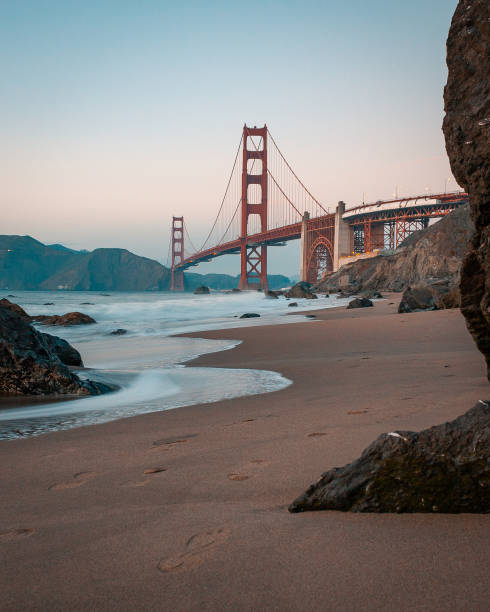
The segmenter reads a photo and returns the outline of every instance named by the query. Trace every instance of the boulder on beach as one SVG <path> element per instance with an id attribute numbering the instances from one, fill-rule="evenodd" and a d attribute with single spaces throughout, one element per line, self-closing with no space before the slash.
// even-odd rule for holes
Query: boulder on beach
<path id="1" fill-rule="evenodd" d="M 239 318 L 243 319 L 248 318 L 253 318 L 260 317 L 260 314 L 256 313 L 244 313 L 246 314 L 242 314 Z"/>
<path id="2" fill-rule="evenodd" d="M 210 290 L 209 287 L 202 285 L 195 289 L 193 293 L 196 295 L 205 295 L 210 294 Z"/>
<path id="3" fill-rule="evenodd" d="M 292 286 L 288 291 L 284 292 L 285 297 L 292 298 L 303 298 L 314 299 L 317 297 L 312 290 L 312 286 L 309 282 L 301 281 Z"/>
<path id="4" fill-rule="evenodd" d="M 122 328 L 118 328 L 110 332 L 110 335 L 123 335 L 127 333 L 127 330 Z"/>
<path id="5" fill-rule="evenodd" d="M 230 290 L 234 293 L 237 293 L 242 291 L 238 288 L 233 288 Z"/>
<path id="6" fill-rule="evenodd" d="M 404 292 L 398 308 L 398 313 L 406 313 L 427 310 L 433 310 L 449 308 L 458 308 L 460 304 L 460 295 L 458 287 L 455 287 L 444 281 L 437 281 L 430 283 L 426 283 L 413 287 L 408 287 Z"/>
<path id="7" fill-rule="evenodd" d="M 298 305 L 298 303 L 296 302 L 292 302 L 288 304 L 288 307 L 297 307 Z"/>
<path id="8" fill-rule="evenodd" d="M 92 324 L 96 323 L 96 320 L 86 314 L 78 312 L 72 312 L 62 315 L 37 315 L 32 317 L 32 320 L 41 323 L 42 325 L 63 326 L 72 326 L 77 325 Z"/>
<path id="9" fill-rule="evenodd" d="M 398 431 L 382 434 L 353 462 L 341 468 L 333 468 L 322 475 L 321 479 L 289 506 L 289 512 L 299 512 L 313 510 L 334 510 L 360 512 L 490 513 L 490 406 L 488 402 L 480 401 L 465 414 L 452 421 L 418 432 Z"/>
<path id="10" fill-rule="evenodd" d="M 104 393 L 113 389 L 109 386 L 87 380 L 83 381 L 64 364 L 82 365 L 80 354 L 63 339 L 37 331 L 27 319 L 8 305 L 0 304 L 0 395 L 31 395 L 64 394 L 87 395 Z"/>
<path id="11" fill-rule="evenodd" d="M 354 300 L 351 300 L 346 308 L 349 309 L 359 308 L 372 307 L 373 303 L 370 299 L 363 297 L 359 298 L 355 298 Z"/>

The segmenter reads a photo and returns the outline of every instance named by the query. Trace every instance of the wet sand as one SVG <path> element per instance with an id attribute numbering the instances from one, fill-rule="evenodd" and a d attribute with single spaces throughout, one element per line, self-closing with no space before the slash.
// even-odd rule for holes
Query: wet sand
<path id="1" fill-rule="evenodd" d="M 320 311 L 315 322 L 197 333 L 199 337 L 241 339 L 244 343 L 232 350 L 200 357 L 192 365 L 276 370 L 295 382 L 291 387 L 274 393 L 144 415 L 96 426 L 70 430 L 30 439 L 0 443 L 1 481 L 0 527 L 1 609 L 12 610 L 487 610 L 490 593 L 488 582 L 490 518 L 482 515 L 379 515 L 324 512 L 289 515 L 287 505 L 327 469 L 353 460 L 379 433 L 400 429 L 419 429 L 454 418 L 490 395 L 482 358 L 475 348 L 458 310 L 396 315 L 398 296 L 367 309 Z"/>

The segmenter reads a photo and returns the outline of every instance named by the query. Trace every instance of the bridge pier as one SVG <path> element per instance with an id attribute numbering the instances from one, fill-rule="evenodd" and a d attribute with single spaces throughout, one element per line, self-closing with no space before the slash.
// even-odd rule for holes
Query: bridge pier
<path id="1" fill-rule="evenodd" d="M 183 262 L 184 256 L 184 222 L 183 217 L 176 217 L 174 216 L 172 220 L 171 241 L 171 270 L 170 291 L 184 291 L 184 274 L 182 269 L 177 266 Z"/>
<path id="2" fill-rule="evenodd" d="M 334 253 L 333 269 L 335 273 L 340 267 L 340 257 L 351 256 L 354 246 L 354 237 L 352 229 L 347 222 L 343 220 L 342 216 L 345 212 L 346 205 L 343 201 L 339 201 L 335 213 Z"/>
<path id="3" fill-rule="evenodd" d="M 239 288 L 243 290 L 250 289 L 268 290 L 267 271 L 267 246 L 260 244 L 248 244 L 248 223 L 250 215 L 258 215 L 260 219 L 260 232 L 267 232 L 268 186 L 267 153 L 267 126 L 260 128 L 255 127 L 251 128 L 244 124 L 243 133 L 242 183 L 241 206 L 241 246 L 240 250 L 241 256 L 241 270 Z M 260 187 L 260 203 L 251 203 L 249 197 L 249 185 L 256 185 Z M 250 174 L 248 170 L 248 159 L 253 160 L 251 171 L 255 164 L 255 160 L 260 160 L 262 167 L 260 173 Z M 262 150 L 257 146 L 252 139 L 253 135 L 262 139 Z M 253 148 L 248 148 L 250 143 Z"/>

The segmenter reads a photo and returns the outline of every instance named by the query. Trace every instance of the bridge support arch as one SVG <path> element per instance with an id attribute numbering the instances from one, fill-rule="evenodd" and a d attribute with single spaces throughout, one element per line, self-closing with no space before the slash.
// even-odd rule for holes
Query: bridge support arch
<path id="1" fill-rule="evenodd" d="M 314 284 L 320 281 L 327 274 L 333 272 L 334 268 L 334 249 L 332 243 L 324 236 L 319 236 L 314 241 L 309 250 L 307 261 L 306 280 L 311 283 Z"/>
<path id="2" fill-rule="evenodd" d="M 260 244 L 249 244 L 248 239 L 248 223 L 250 215 L 258 215 L 260 222 L 260 232 L 265 232 L 267 228 L 268 186 L 267 155 L 267 127 L 259 128 L 255 127 L 251 128 L 244 124 L 243 133 L 242 183 L 241 200 L 241 234 L 240 238 L 241 270 L 239 285 L 239 289 L 268 289 L 267 272 L 267 246 Z M 261 194 L 259 203 L 249 203 L 249 185 L 259 185 Z M 248 163 L 249 159 L 262 161 L 262 172 L 258 174 L 248 174 Z M 257 136 L 262 139 L 262 148 L 257 147 L 249 137 Z"/>

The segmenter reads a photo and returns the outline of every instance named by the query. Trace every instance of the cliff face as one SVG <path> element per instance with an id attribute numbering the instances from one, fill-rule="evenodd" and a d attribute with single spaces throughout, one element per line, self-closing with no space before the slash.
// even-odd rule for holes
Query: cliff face
<path id="1" fill-rule="evenodd" d="M 339 288 L 354 291 L 370 290 L 374 289 L 400 291 L 411 285 L 415 285 L 430 279 L 447 279 L 450 285 L 457 284 L 464 254 L 473 230 L 468 207 L 464 206 L 454 211 L 433 225 L 412 235 L 391 255 L 382 255 L 348 264 L 319 284 L 319 290 L 332 291 Z"/>
<path id="2" fill-rule="evenodd" d="M 461 308 L 469 329 L 478 347 L 485 356 L 490 380 L 490 137 L 490 5 L 488 0 L 460 0 L 453 17 L 447 41 L 447 55 L 448 79 L 444 94 L 446 116 L 443 125 L 447 151 L 454 176 L 469 194 L 469 204 L 475 231 L 463 264 L 461 274 Z"/>

